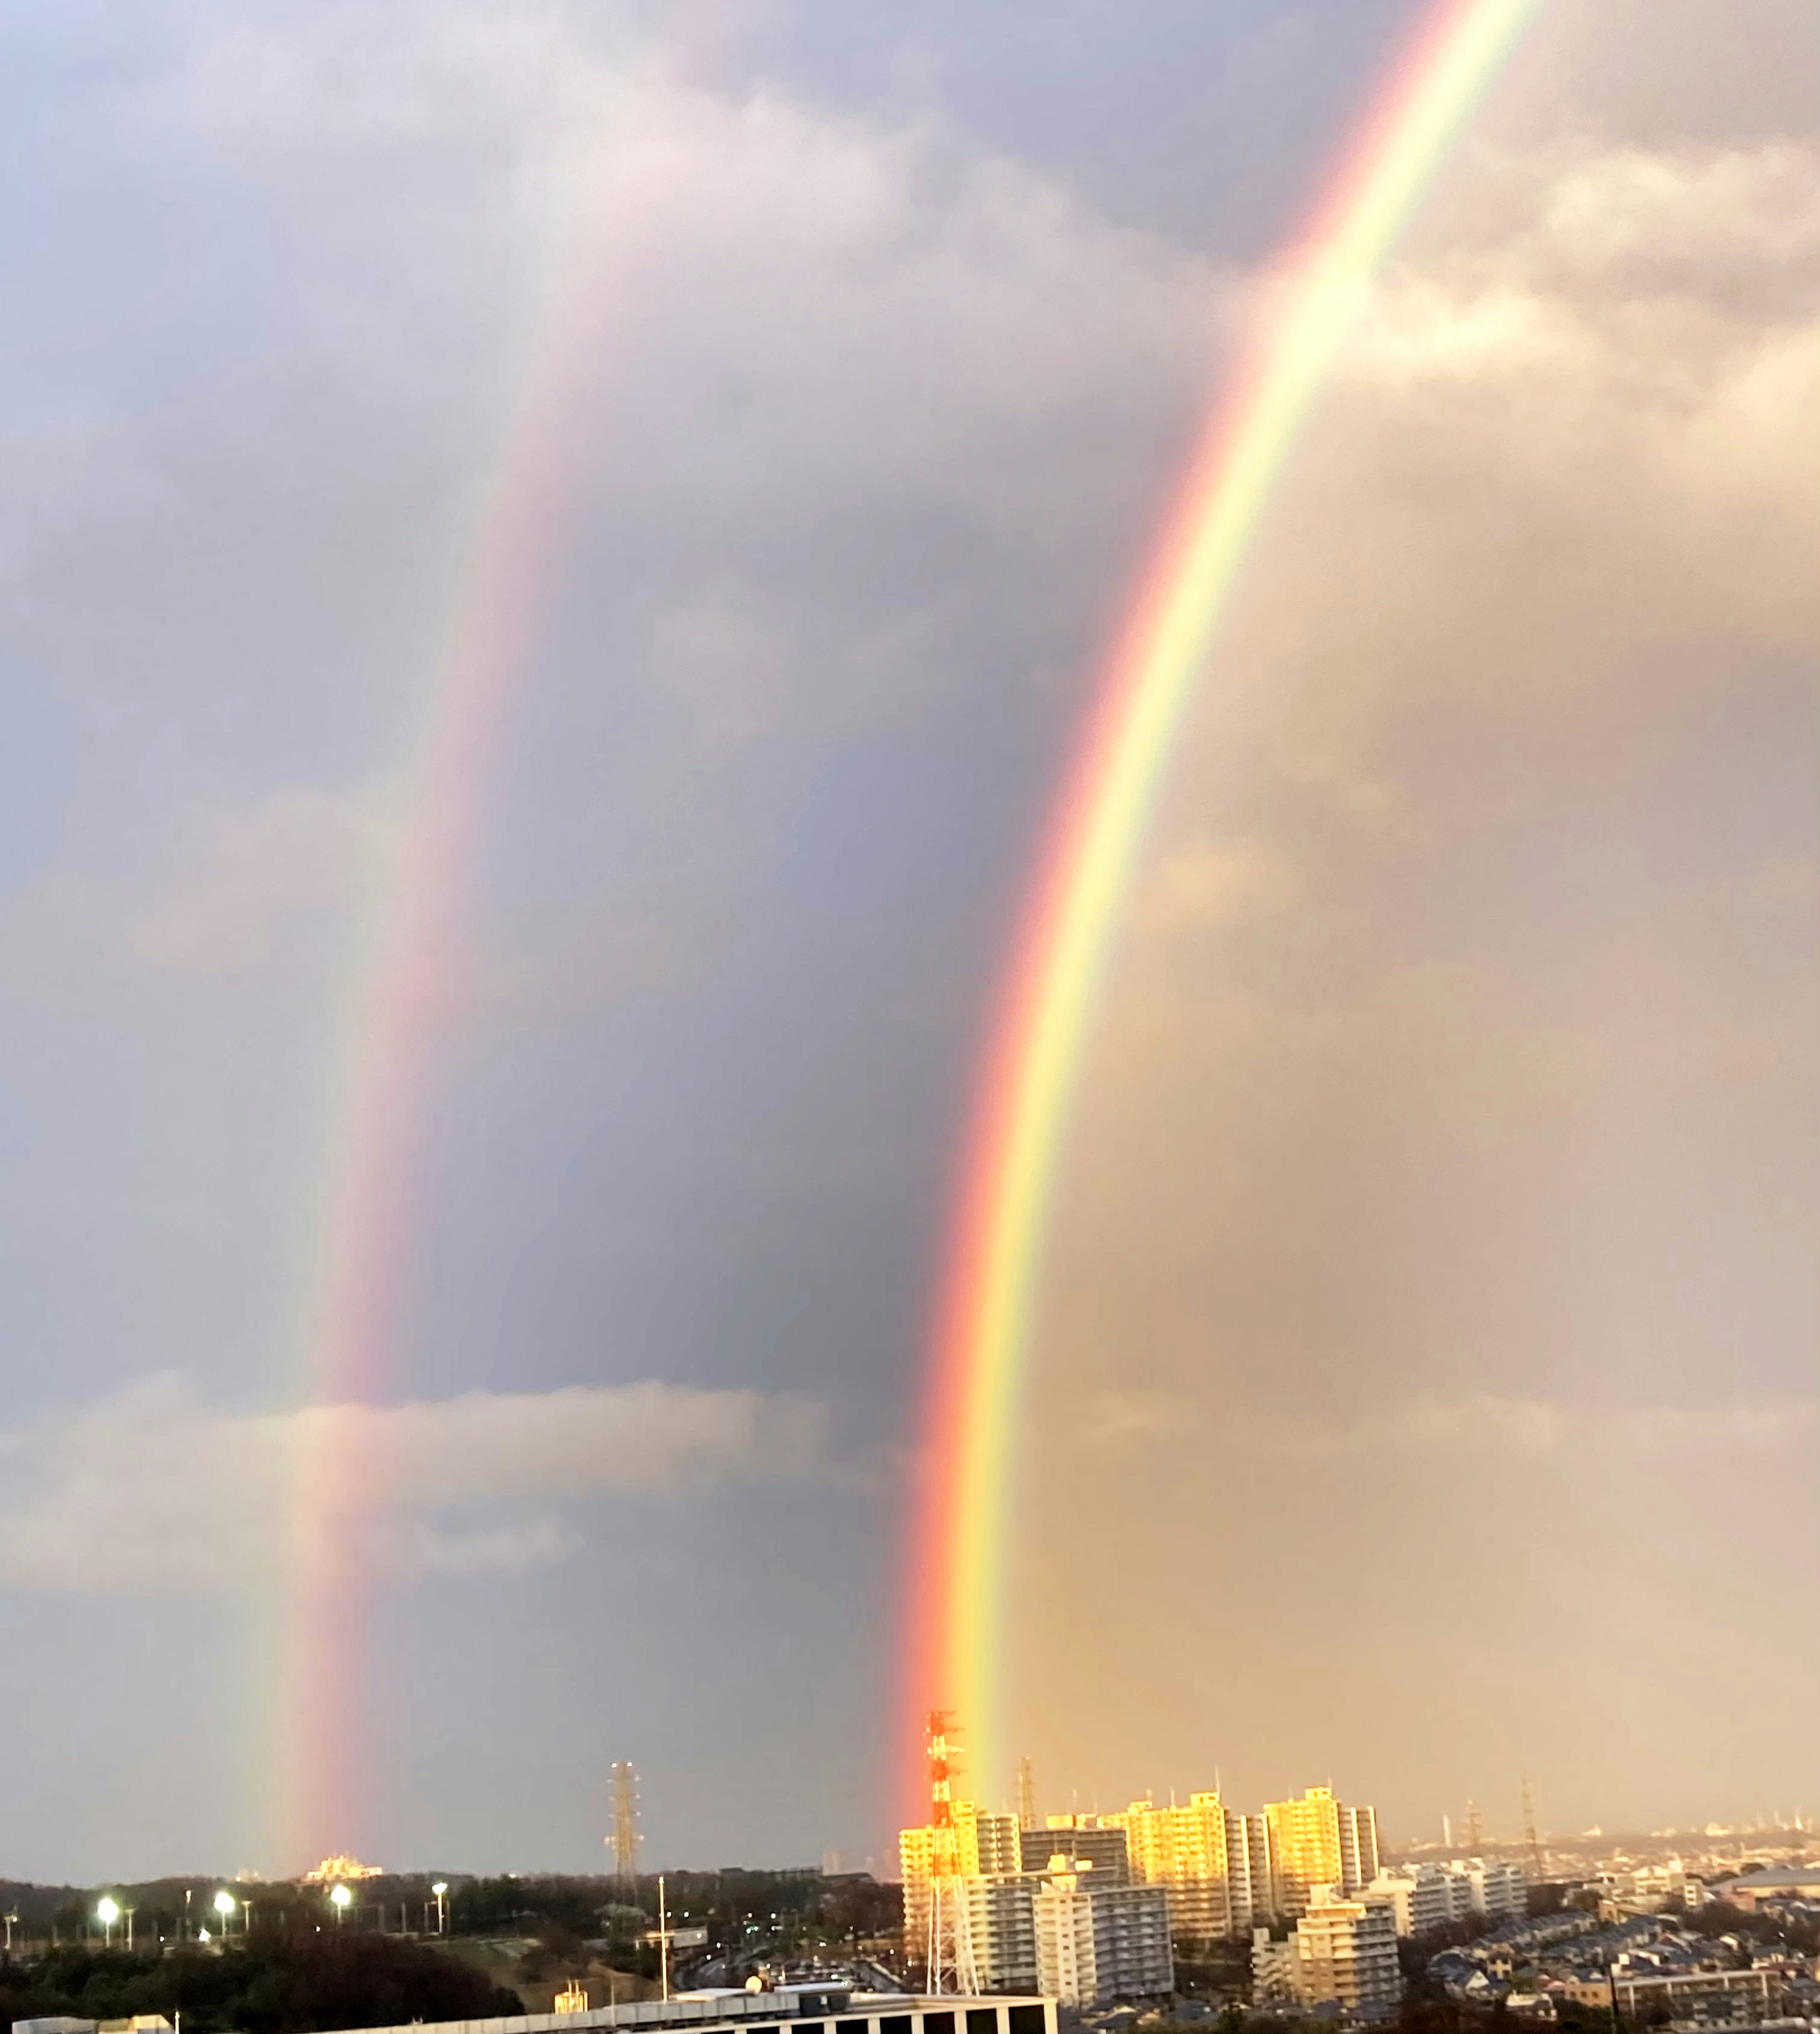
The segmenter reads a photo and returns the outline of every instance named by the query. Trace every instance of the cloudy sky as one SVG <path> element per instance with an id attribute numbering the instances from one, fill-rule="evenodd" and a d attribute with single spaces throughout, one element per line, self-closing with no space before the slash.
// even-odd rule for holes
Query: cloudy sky
<path id="1" fill-rule="evenodd" d="M 0 1874 L 51 1878 L 302 1865 L 306 1841 L 405 1866 L 587 1869 L 602 1860 L 608 1762 L 637 1763 L 654 1863 L 889 1856 L 901 1557 L 929 1297 L 971 1074 L 1048 798 L 1197 422 L 1353 122 L 1424 9 L 1408 0 L 967 5 L 148 2 L 15 9 L 5 27 L 0 846 L 0 1705 L 10 1751 Z M 1820 65 L 1803 0 L 1555 0 L 1506 70 L 1360 320 L 1264 527 L 1165 790 L 1098 1019 L 1057 1199 L 1019 1479 L 1009 1724 L 1051 1807 L 1211 1784 L 1248 1803 L 1329 1777 L 1402 1836 L 1477 1803 L 1509 1828 L 1525 1769 L 1555 1829 L 1820 1807 L 1812 1740 L 1820 1195 L 1820 815 L 1814 455 L 1820 418 Z M 299 1702 L 298 1515 L 326 1462 L 343 1497 L 317 1508 L 364 1608 L 336 1638 L 331 1711 Z M 298 1743 L 325 1716 L 351 1745 L 346 1796 L 298 1810 Z"/>

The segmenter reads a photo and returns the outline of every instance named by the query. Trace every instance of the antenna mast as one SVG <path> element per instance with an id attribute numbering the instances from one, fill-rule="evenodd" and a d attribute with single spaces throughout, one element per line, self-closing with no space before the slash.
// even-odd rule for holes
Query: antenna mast
<path id="1" fill-rule="evenodd" d="M 639 1842 L 637 1774 L 631 1763 L 615 1762 L 611 1767 L 614 1832 L 607 1841 L 614 1852 L 614 1875 L 629 1905 L 636 1901 L 637 1852 Z"/>
<path id="2" fill-rule="evenodd" d="M 926 1964 L 928 1990 L 931 1995 L 978 1995 L 981 1989 L 971 1941 L 970 1918 L 960 1864 L 958 1835 L 954 1820 L 951 1784 L 959 1745 L 952 1741 L 955 1724 L 951 1711 L 933 1711 L 928 1715 L 926 1746 L 931 1796 L 931 1878 Z"/>

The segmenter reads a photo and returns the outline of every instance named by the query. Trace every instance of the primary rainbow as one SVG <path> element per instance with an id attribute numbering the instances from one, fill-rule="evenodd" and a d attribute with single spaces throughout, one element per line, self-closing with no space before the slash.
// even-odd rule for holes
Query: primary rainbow
<path id="1" fill-rule="evenodd" d="M 1056 809 L 982 1068 L 934 1325 L 922 1488 L 912 1546 L 907 1698 L 912 1713 L 951 1707 L 967 1728 L 976 1791 L 988 1792 L 1003 1775 L 997 1739 L 1010 1469 L 1051 1189 L 1104 959 L 1165 764 L 1275 483 L 1379 267 L 1539 0 L 1442 0 L 1404 51 L 1286 270 L 1280 307 L 1212 414 L 1109 663 Z"/>

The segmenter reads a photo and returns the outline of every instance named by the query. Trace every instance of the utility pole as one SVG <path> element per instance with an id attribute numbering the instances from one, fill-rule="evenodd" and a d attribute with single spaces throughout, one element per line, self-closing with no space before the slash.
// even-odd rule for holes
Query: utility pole
<path id="1" fill-rule="evenodd" d="M 608 1840 L 614 1852 L 615 1874 L 627 1904 L 636 1904 L 639 1834 L 637 1774 L 630 1762 L 614 1762 L 611 1769 L 614 1811 L 614 1833 Z"/>
<path id="2" fill-rule="evenodd" d="M 1019 1758 L 1017 1768 L 1017 1811 L 1020 1829 L 1034 1829 L 1037 1826 L 1032 1763 L 1026 1755 Z"/>
<path id="3" fill-rule="evenodd" d="M 670 1932 L 668 1929 L 665 1876 L 660 1873 L 658 1877 L 659 1937 L 660 1951 L 661 1995 L 662 2000 L 667 2002 L 670 1997 Z"/>

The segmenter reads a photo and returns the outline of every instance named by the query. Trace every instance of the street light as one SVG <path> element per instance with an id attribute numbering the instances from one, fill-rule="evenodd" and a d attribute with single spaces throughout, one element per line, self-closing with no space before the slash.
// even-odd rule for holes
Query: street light
<path id="1" fill-rule="evenodd" d="M 111 1946 L 112 1927 L 120 1920 L 122 1911 L 118 1903 L 110 1896 L 105 1896 L 97 1903 L 96 1916 L 103 1922 L 104 1931 L 104 1946 Z"/>
<path id="2" fill-rule="evenodd" d="M 447 1882 L 437 1882 L 431 1887 L 436 1901 L 437 1916 L 437 1931 L 440 1935 L 445 1935 L 447 1932 L 446 1897 L 448 1890 Z"/>
<path id="3" fill-rule="evenodd" d="M 13 1944 L 13 1930 L 21 1919 L 17 1911 L 9 1911 L 4 1916 L 6 1953 L 9 1959 L 12 1952 Z"/>
<path id="4" fill-rule="evenodd" d="M 342 1921 L 353 1897 L 345 1884 L 338 1883 L 332 1888 L 328 1897 L 335 1911 L 338 1927 Z"/>
<path id="5" fill-rule="evenodd" d="M 229 1933 L 231 1918 L 236 1905 L 234 1896 L 224 1887 L 216 1893 L 212 1903 L 216 1910 L 221 1917 L 223 1939 L 224 1942 Z"/>

